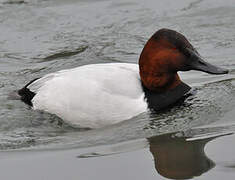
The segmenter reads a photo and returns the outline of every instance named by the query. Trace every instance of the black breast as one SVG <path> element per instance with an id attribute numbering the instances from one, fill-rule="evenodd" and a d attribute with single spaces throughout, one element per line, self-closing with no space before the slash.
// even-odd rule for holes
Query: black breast
<path id="1" fill-rule="evenodd" d="M 190 91 L 191 87 L 186 84 L 182 82 L 181 84 L 180 84 L 175 88 L 166 92 L 161 93 L 157 93 L 149 90 L 142 85 L 143 89 L 145 93 L 145 97 L 148 104 L 148 107 L 153 110 L 160 110 L 168 108 L 168 107 L 173 105 L 178 102 L 183 100 L 187 97 L 187 93 Z"/>

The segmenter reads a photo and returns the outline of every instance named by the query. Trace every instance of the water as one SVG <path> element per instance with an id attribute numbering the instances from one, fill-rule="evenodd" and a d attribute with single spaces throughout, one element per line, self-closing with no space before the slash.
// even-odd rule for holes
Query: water
<path id="1" fill-rule="evenodd" d="M 98 0 L 83 1 L 41 0 L 0 0 L 0 81 L 0 149 L 8 154 L 13 150 L 19 152 L 24 149 L 29 150 L 26 154 L 30 154 L 35 151 L 42 153 L 46 148 L 52 155 L 55 150 L 66 149 L 67 155 L 74 149 L 79 150 L 80 148 L 108 146 L 119 143 L 125 143 L 129 144 L 117 150 L 106 150 L 92 149 L 91 154 L 89 150 L 82 150 L 81 157 L 100 156 L 120 153 L 128 151 L 130 153 L 119 155 L 125 158 L 129 156 L 134 158 L 143 154 L 144 158 L 143 163 L 150 157 L 146 155 L 146 144 L 150 145 L 153 138 L 165 140 L 165 134 L 171 134 L 167 141 L 172 142 L 171 148 L 176 148 L 175 143 L 185 141 L 183 139 L 191 138 L 195 145 L 199 141 L 205 142 L 203 146 L 199 143 L 199 149 L 203 149 L 205 144 L 211 140 L 210 136 L 224 135 L 235 132 L 234 114 L 235 94 L 235 65 L 234 61 L 235 53 L 235 6 L 233 0 L 228 0 L 219 2 L 198 0 L 183 0 L 177 2 L 171 0 L 161 1 L 138 1 L 130 0 L 126 1 Z M 230 70 L 230 75 L 215 76 L 195 71 L 183 73 L 183 80 L 196 89 L 196 94 L 186 100 L 184 104 L 158 114 L 152 114 L 144 113 L 132 119 L 116 125 L 95 130 L 75 129 L 62 122 L 59 118 L 45 113 L 33 111 L 22 102 L 8 99 L 8 93 L 21 87 L 30 80 L 58 70 L 75 67 L 86 64 L 97 63 L 122 62 L 137 63 L 139 55 L 147 39 L 157 30 L 164 27 L 177 30 L 185 35 L 207 61 Z M 110 157 L 111 163 L 115 163 L 115 158 Z M 106 162 L 99 159 L 96 164 Z M 140 149 L 141 152 L 135 153 L 134 149 Z M 86 158 L 80 163 L 87 163 Z M 131 142 L 140 141 L 137 145 Z M 16 157 L 22 156 L 16 152 Z M 210 177 L 215 178 L 215 173 Z"/>

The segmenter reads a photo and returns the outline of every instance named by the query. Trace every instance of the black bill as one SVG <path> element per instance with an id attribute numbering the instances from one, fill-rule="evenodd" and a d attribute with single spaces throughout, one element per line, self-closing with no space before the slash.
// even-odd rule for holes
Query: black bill
<path id="1" fill-rule="evenodd" d="M 215 66 L 209 63 L 204 61 L 197 52 L 190 49 L 187 49 L 191 56 L 190 61 L 190 68 L 193 70 L 197 70 L 212 74 L 227 74 L 229 71 L 226 69 Z"/>

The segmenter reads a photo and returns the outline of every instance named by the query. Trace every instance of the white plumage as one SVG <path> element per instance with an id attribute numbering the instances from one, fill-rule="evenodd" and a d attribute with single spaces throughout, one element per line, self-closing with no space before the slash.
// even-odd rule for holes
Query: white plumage
<path id="1" fill-rule="evenodd" d="M 98 128 L 103 126 L 117 123 L 131 118 L 147 110 L 147 104 L 144 99 L 144 93 L 142 89 L 139 74 L 139 68 L 137 64 L 121 63 L 111 63 L 107 64 L 94 64 L 82 66 L 72 69 L 64 70 L 49 74 L 37 80 L 27 87 L 36 94 L 32 100 L 34 109 L 46 111 L 50 113 L 55 114 L 60 117 L 69 124 L 84 127 Z"/>

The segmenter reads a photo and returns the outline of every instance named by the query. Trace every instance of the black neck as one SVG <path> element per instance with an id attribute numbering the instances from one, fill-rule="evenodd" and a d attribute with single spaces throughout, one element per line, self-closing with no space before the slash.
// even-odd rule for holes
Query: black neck
<path id="1" fill-rule="evenodd" d="M 186 96 L 185 97 L 186 93 L 190 91 L 191 87 L 186 84 L 182 82 L 180 84 L 173 89 L 170 90 L 165 92 L 159 93 L 152 91 L 149 90 L 142 85 L 145 93 L 145 97 L 148 104 L 148 107 L 153 110 L 159 110 L 164 109 L 175 104 L 176 103 L 180 100 L 184 100 Z"/>

